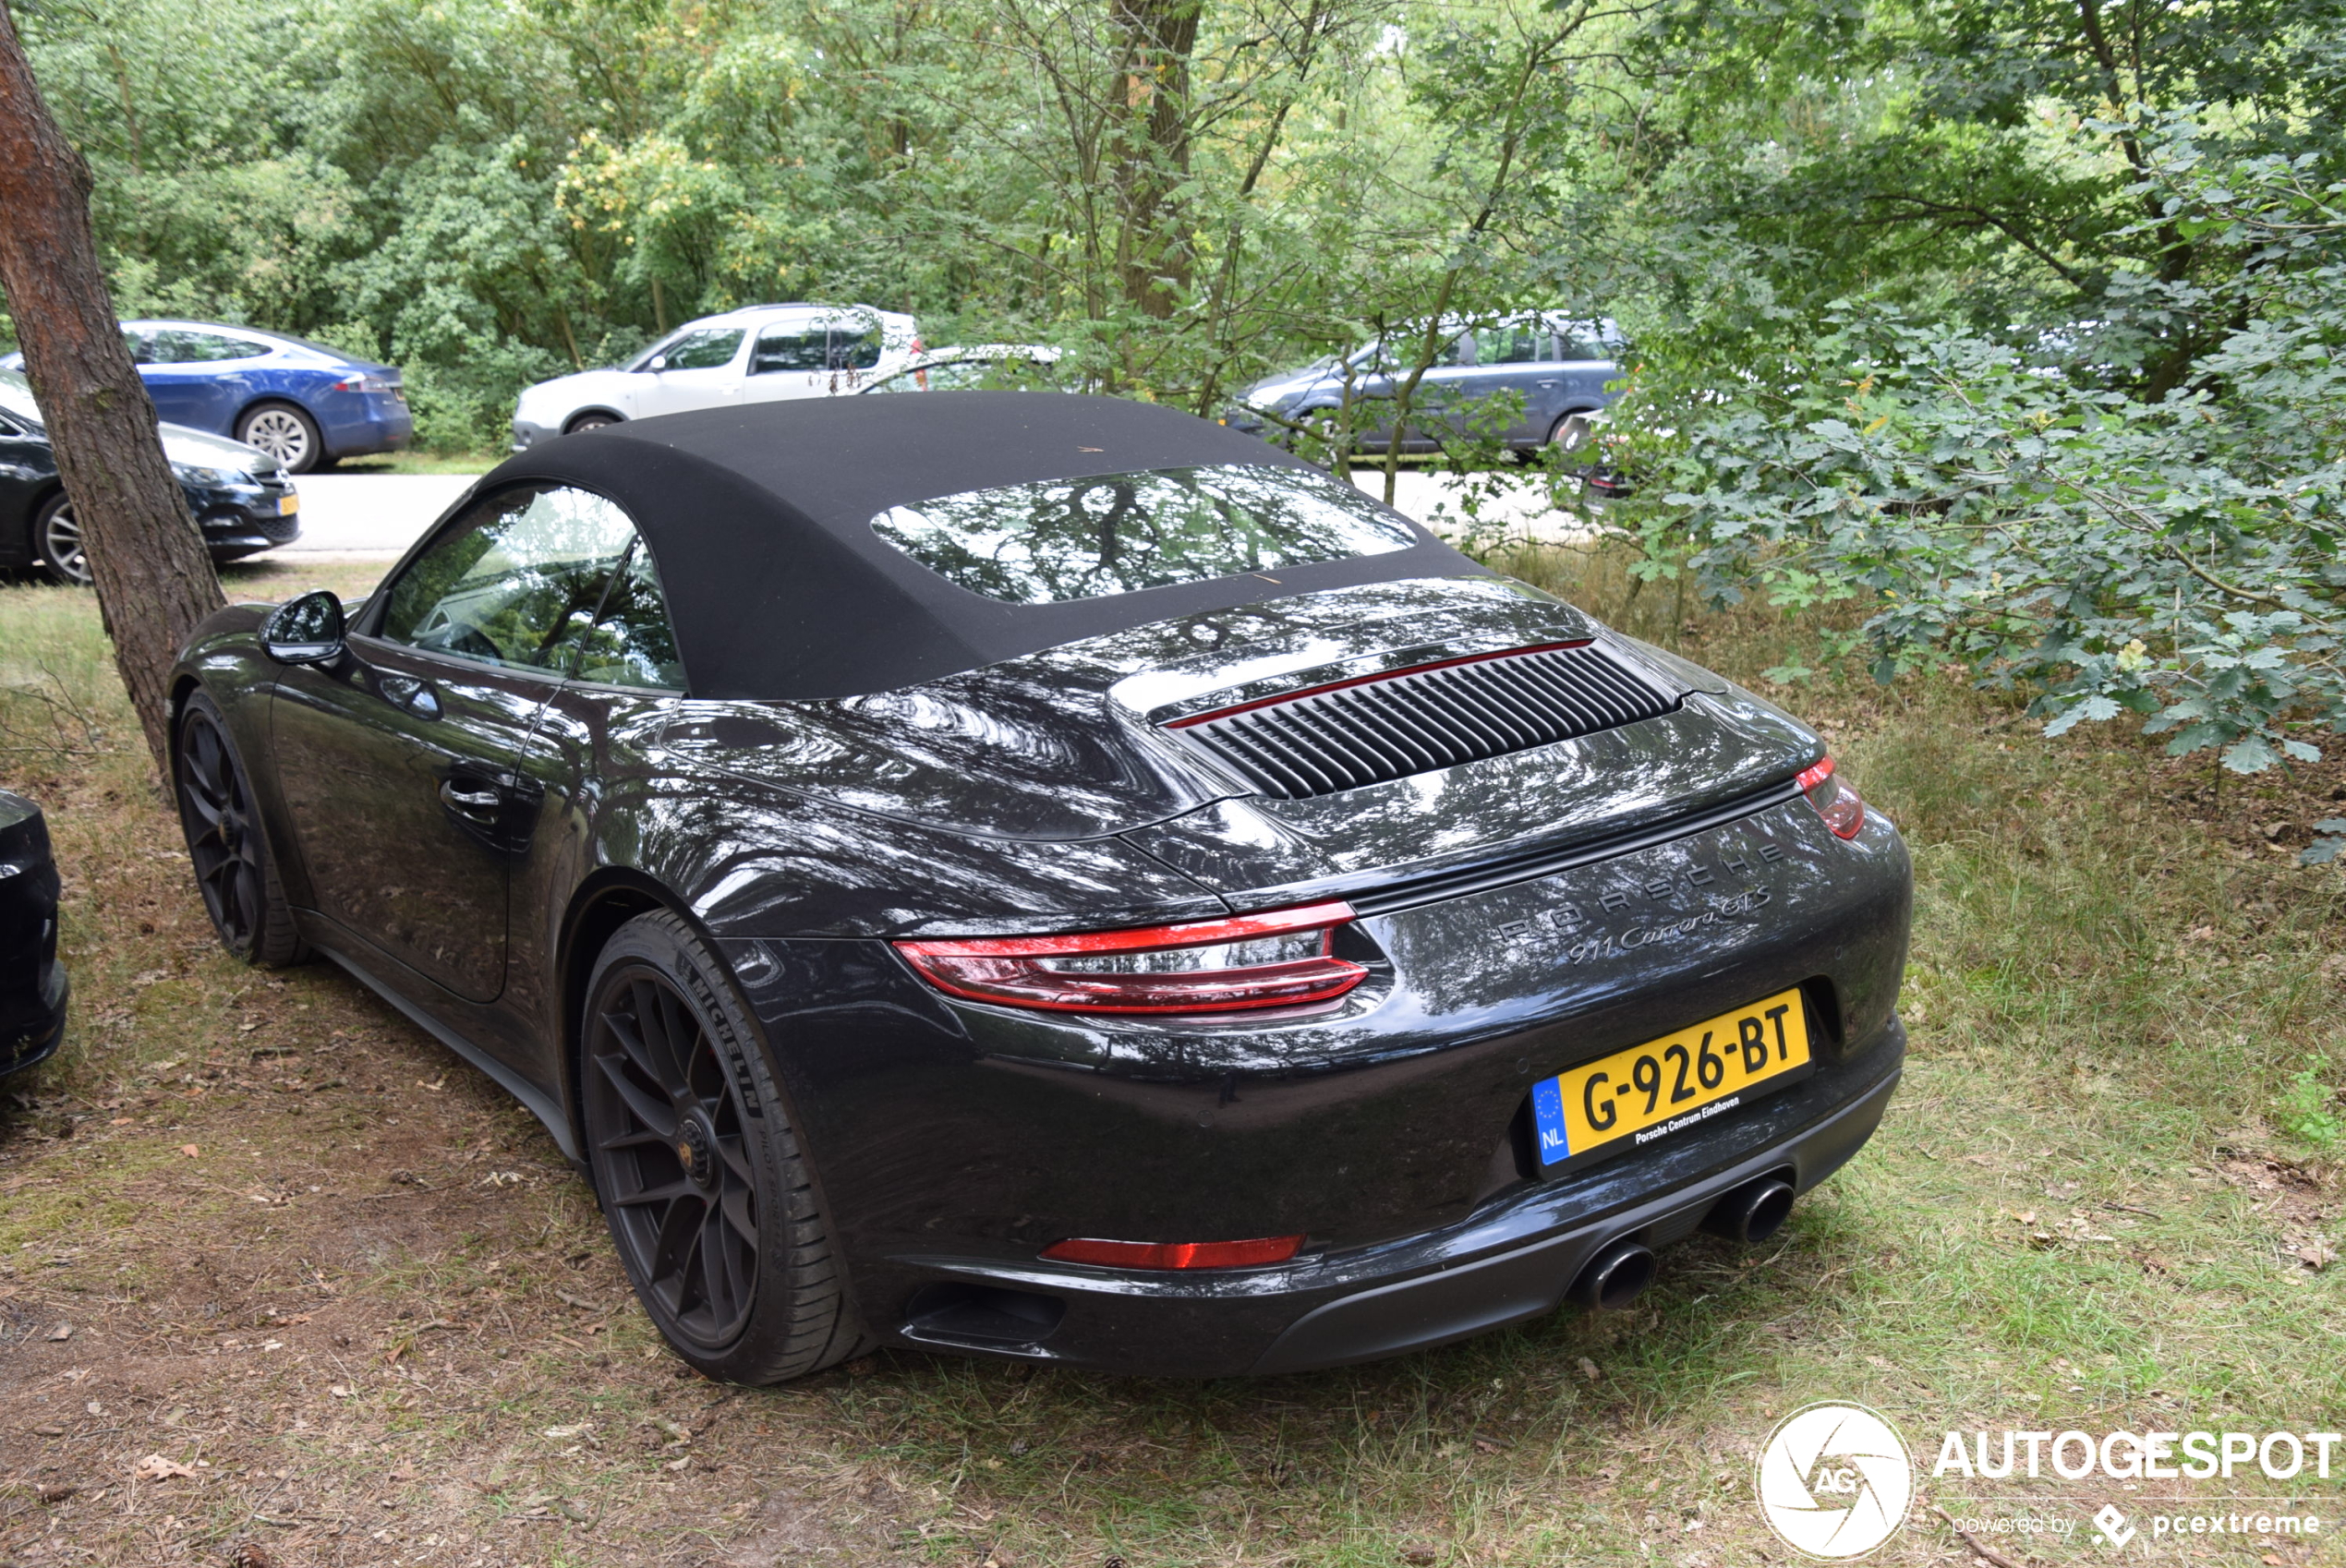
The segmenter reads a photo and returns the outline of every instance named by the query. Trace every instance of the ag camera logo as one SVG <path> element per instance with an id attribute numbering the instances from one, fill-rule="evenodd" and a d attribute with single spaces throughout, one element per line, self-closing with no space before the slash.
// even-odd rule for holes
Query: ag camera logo
<path id="1" fill-rule="evenodd" d="M 1826 1401 L 1795 1411 L 1775 1426 L 1759 1463 L 1758 1491 L 1763 1514 L 1780 1540 L 1806 1556 L 1831 1561 L 1858 1558 L 1885 1543 L 1904 1524 L 1914 1492 L 1914 1465 L 1906 1444 L 1886 1418 L 1863 1405 Z"/>

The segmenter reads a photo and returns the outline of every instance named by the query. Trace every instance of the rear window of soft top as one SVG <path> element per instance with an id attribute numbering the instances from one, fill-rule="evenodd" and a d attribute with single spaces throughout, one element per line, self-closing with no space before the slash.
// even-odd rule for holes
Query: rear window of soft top
<path id="1" fill-rule="evenodd" d="M 1310 470 L 1269 465 L 1212 465 L 1102 475 L 975 490 L 890 509 L 872 519 L 874 532 L 903 553 L 964 589 L 1007 603 L 1037 604 L 1083 599 L 1402 550 L 1419 542 L 1408 523 L 1355 489 Z"/>

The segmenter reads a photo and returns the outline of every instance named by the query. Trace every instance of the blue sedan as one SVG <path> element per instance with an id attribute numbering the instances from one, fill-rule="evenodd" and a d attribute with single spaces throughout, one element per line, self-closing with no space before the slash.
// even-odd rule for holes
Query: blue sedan
<path id="1" fill-rule="evenodd" d="M 162 420 L 222 435 L 266 452 L 290 473 L 305 473 L 345 458 L 399 450 L 407 445 L 414 428 L 399 370 L 295 337 L 241 327 L 180 320 L 135 320 L 123 323 L 124 336 Z M 21 369 L 19 354 L 0 358 L 0 368 Z"/>

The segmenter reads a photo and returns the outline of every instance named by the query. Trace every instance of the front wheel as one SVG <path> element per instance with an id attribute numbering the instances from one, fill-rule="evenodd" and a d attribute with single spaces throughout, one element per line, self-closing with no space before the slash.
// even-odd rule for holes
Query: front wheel
<path id="1" fill-rule="evenodd" d="M 248 411 L 237 422 L 235 432 L 236 440 L 258 449 L 273 458 L 289 473 L 305 474 L 323 465 L 326 461 L 321 436 L 314 420 L 305 411 L 287 404 L 264 404 Z"/>
<path id="2" fill-rule="evenodd" d="M 219 708 L 200 691 L 190 697 L 180 717 L 175 738 L 175 783 L 183 831 L 201 897 L 222 943 L 231 954 L 251 964 L 275 968 L 299 961 L 307 953 L 281 884 L 247 776 Z"/>
<path id="3" fill-rule="evenodd" d="M 94 581 L 83 548 L 81 533 L 69 498 L 61 490 L 51 495 L 36 510 L 30 525 L 30 554 L 42 563 L 42 569 L 52 581 L 69 586 L 88 586 Z"/>
<path id="4" fill-rule="evenodd" d="M 611 427 L 621 422 L 615 416 L 600 413 L 588 413 L 575 417 L 565 426 L 563 433 L 567 434 L 577 433 Z"/>
<path id="5" fill-rule="evenodd" d="M 722 964 L 683 920 L 663 911 L 640 916 L 620 928 L 599 957 L 586 991 L 582 1093 L 590 1170 L 623 1265 L 647 1314 L 681 1358 L 709 1377 L 754 1385 L 781 1382 L 819 1370 L 854 1355 L 863 1338 L 814 1180 L 759 1038 Z"/>

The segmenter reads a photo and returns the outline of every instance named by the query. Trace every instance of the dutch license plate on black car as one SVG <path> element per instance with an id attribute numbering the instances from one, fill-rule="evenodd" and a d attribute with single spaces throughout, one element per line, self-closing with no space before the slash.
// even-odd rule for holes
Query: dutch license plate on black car
<path id="1" fill-rule="evenodd" d="M 1591 1061 L 1536 1085 L 1532 1092 L 1534 1132 L 1542 1168 L 1549 1171 L 1651 1143 L 1699 1124 L 1807 1076 L 1811 1068 L 1810 1043 L 1802 993 L 1796 987 L 1697 1023 L 1670 1035 Z"/>

